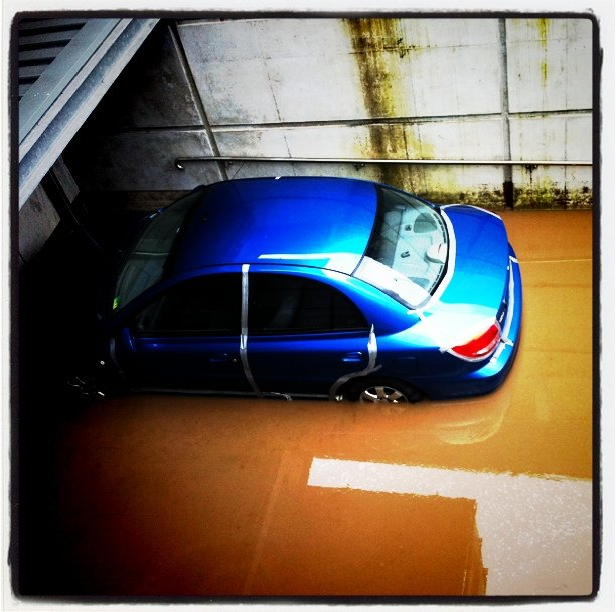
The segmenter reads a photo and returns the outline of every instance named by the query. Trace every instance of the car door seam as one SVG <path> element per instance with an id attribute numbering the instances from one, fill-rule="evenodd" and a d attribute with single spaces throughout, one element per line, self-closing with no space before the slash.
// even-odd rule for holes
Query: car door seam
<path id="1" fill-rule="evenodd" d="M 374 326 L 372 323 L 370 329 L 367 346 L 368 352 L 368 364 L 363 370 L 347 374 L 339 378 L 330 389 L 329 398 L 331 400 L 335 400 L 337 392 L 340 388 L 350 380 L 354 378 L 368 375 L 380 369 L 381 365 L 376 365 L 377 351 L 377 345 L 376 336 L 374 330 Z"/>
<path id="2" fill-rule="evenodd" d="M 254 392 L 261 398 L 262 394 L 255 380 L 250 367 L 248 356 L 248 320 L 249 298 L 249 280 L 248 275 L 250 264 L 242 264 L 242 297 L 241 320 L 240 352 L 240 356 L 245 375 Z"/>

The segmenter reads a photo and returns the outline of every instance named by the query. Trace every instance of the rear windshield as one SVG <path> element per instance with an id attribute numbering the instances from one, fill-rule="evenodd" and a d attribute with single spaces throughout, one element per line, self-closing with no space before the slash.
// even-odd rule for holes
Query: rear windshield
<path id="1" fill-rule="evenodd" d="M 127 256 L 120 270 L 116 284 L 112 308 L 114 312 L 124 306 L 163 278 L 167 262 L 178 234 L 197 199 L 199 192 L 193 192 L 165 209 L 159 214 L 150 220 L 138 238 L 133 248 Z"/>
<path id="2" fill-rule="evenodd" d="M 436 209 L 410 194 L 379 186 L 378 208 L 375 223 L 365 255 L 354 273 L 355 276 L 375 286 L 410 308 L 415 308 L 425 303 L 433 292 L 444 274 L 448 256 L 448 238 L 445 224 Z"/>

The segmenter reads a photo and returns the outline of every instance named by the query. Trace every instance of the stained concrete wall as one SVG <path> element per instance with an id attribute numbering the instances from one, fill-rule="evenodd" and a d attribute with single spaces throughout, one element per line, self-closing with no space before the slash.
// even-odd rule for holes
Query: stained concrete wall
<path id="1" fill-rule="evenodd" d="M 287 174 L 335 174 L 380 180 L 442 202 L 460 201 L 495 207 L 504 206 L 503 183 L 512 181 L 515 206 L 576 207 L 592 205 L 592 173 L 589 167 L 418 165 L 370 165 L 262 162 L 233 163 L 191 162 L 179 171 L 173 163 L 177 157 L 216 155 L 242 156 L 441 159 L 448 160 L 592 160 L 593 65 L 593 22 L 584 18 L 523 19 L 457 18 L 371 19 L 309 18 L 166 21 L 155 31 L 66 152 L 66 160 L 82 190 L 161 201 L 184 189 L 223 178 Z"/>

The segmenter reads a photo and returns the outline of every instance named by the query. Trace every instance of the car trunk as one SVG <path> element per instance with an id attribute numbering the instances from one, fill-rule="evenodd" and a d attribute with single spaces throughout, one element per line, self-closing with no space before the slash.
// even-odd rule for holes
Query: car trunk
<path id="1" fill-rule="evenodd" d="M 500 315 L 507 295 L 509 275 L 509 248 L 506 230 L 502 221 L 497 215 L 469 206 L 453 206 L 445 208 L 444 213 L 450 220 L 454 235 L 450 240 L 455 240 L 455 245 L 450 244 L 450 253 L 455 249 L 454 271 L 450 281 L 440 298 L 442 302 L 456 304 L 473 304 L 483 307 L 487 310 Z"/>

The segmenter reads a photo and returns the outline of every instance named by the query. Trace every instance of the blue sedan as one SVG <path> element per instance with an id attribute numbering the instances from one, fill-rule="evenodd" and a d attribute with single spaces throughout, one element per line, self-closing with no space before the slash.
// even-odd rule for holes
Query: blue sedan
<path id="1" fill-rule="evenodd" d="M 377 402 L 414 402 L 425 396 L 436 399 L 489 393 L 503 382 L 516 354 L 521 324 L 522 292 L 519 267 L 502 221 L 496 214 L 466 205 L 439 206 L 392 187 L 361 180 L 317 177 L 283 177 L 225 181 L 197 188 L 167 208 L 152 214 L 123 260 L 108 299 L 105 332 L 106 360 L 131 388 L 163 390 L 359 400 Z"/>

